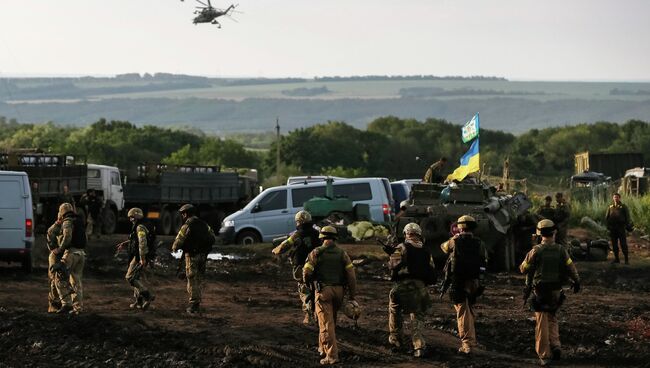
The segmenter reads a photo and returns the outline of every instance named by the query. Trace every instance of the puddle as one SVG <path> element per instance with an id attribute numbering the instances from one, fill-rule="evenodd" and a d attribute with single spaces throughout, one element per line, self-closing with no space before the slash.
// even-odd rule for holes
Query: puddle
<path id="1" fill-rule="evenodd" d="M 226 254 L 218 252 L 212 252 L 208 254 L 208 259 L 211 260 L 219 261 L 226 260 L 243 260 L 251 258 L 249 257 L 251 256 L 246 256 L 235 254 Z M 179 260 L 182 254 L 181 250 L 176 252 L 171 253 L 172 257 Z"/>

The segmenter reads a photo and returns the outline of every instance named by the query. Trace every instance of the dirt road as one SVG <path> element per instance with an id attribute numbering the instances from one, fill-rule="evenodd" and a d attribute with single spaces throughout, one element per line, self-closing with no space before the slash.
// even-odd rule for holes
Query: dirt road
<path id="1" fill-rule="evenodd" d="M 74 317 L 47 314 L 47 277 L 45 267 L 45 249 L 40 238 L 35 249 L 37 269 L 27 277 L 16 267 L 0 266 L 0 367 L 76 366 L 81 367 L 248 367 L 252 366 L 275 367 L 317 366 L 317 326 L 303 326 L 295 282 L 291 280 L 289 266 L 270 257 L 270 246 L 222 249 L 225 253 L 236 254 L 245 259 L 209 261 L 202 316 L 190 317 L 183 314 L 186 303 L 185 283 L 175 278 L 176 261 L 167 255 L 148 279 L 157 298 L 148 312 L 130 311 L 131 291 L 123 277 L 126 265 L 113 257 L 111 246 L 122 238 L 115 236 L 92 242 L 85 271 L 85 313 Z M 424 364 L 436 367 L 519 367 L 536 366 L 532 314 L 523 309 L 521 298 L 523 278 L 515 274 L 490 274 L 486 290 L 477 307 L 477 330 L 479 342 L 486 346 L 471 357 L 457 356 L 458 341 L 455 335 L 455 316 L 449 300 L 439 301 L 436 295 L 433 311 L 427 318 L 425 336 L 430 349 L 424 361 L 416 360 L 406 352 L 392 352 L 387 345 L 387 296 L 391 285 L 385 278 L 381 260 L 374 260 L 379 247 L 349 245 L 353 258 L 370 253 L 370 261 L 358 267 L 360 298 L 364 313 L 358 328 L 344 316 L 340 315 L 337 330 L 343 366 L 378 366 L 415 367 Z M 608 263 L 579 263 L 578 267 L 584 280 L 582 294 L 570 294 L 559 315 L 564 358 L 558 365 L 575 367 L 650 366 L 650 261 L 647 241 L 633 245 L 632 266 L 613 266 Z M 172 238 L 163 238 L 168 246 Z"/>

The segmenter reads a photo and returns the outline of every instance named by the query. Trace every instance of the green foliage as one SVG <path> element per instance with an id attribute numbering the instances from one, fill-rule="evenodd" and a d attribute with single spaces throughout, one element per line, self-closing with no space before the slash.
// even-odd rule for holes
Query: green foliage
<path id="1" fill-rule="evenodd" d="M 571 225 L 575 226 L 579 225 L 581 219 L 586 216 L 605 226 L 605 217 L 608 206 L 611 204 L 611 201 L 602 199 L 596 199 L 588 201 L 571 201 L 572 214 L 571 219 Z M 621 201 L 628 206 L 631 218 L 635 228 L 641 230 L 645 233 L 650 233 L 650 194 L 640 197 L 624 196 Z"/>

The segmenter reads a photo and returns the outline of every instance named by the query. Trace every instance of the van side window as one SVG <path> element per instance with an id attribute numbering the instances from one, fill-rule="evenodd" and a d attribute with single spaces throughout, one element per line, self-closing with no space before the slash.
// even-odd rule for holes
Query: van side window
<path id="1" fill-rule="evenodd" d="M 120 185 L 120 180 L 119 173 L 114 171 L 112 172 L 111 173 L 111 185 Z"/>
<path id="2" fill-rule="evenodd" d="M 292 205 L 294 208 L 303 206 L 305 202 L 314 197 L 321 197 L 325 195 L 325 186 L 321 186 L 317 187 L 312 187 L 300 188 L 292 189 Z"/>
<path id="3" fill-rule="evenodd" d="M 13 180 L 0 180 L 0 191 L 3 195 L 3 199 L 0 202 L 0 208 L 5 209 L 17 209 L 21 208 L 21 201 L 23 201 L 21 183 L 17 181 Z"/>
<path id="4" fill-rule="evenodd" d="M 281 209 L 285 209 L 287 204 L 287 190 L 277 190 L 279 191 L 274 191 L 267 194 L 258 202 L 260 207 L 260 211 L 268 211 Z"/>
<path id="5" fill-rule="evenodd" d="M 372 200 L 372 195 L 371 189 L 369 183 L 344 184 L 336 185 L 336 182 L 334 185 L 334 195 L 337 196 L 346 197 L 353 201 L 357 201 Z"/>

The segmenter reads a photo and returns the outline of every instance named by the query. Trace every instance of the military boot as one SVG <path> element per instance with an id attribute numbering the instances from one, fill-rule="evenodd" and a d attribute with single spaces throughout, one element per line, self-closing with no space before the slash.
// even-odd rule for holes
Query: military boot
<path id="1" fill-rule="evenodd" d="M 56 311 L 57 314 L 68 314 L 72 311 L 74 310 L 72 306 L 68 304 L 66 304 Z"/>
<path id="2" fill-rule="evenodd" d="M 195 315 L 199 313 L 199 304 L 190 304 L 186 309 L 186 313 L 190 314 L 191 315 Z"/>
<path id="3" fill-rule="evenodd" d="M 136 298 L 135 298 L 134 302 L 129 305 L 130 308 L 133 309 L 137 309 L 142 308 L 143 303 L 143 299 L 142 297 L 138 297 Z"/>
<path id="4" fill-rule="evenodd" d="M 61 303 L 59 302 L 51 302 L 49 303 L 48 304 L 48 313 L 56 313 L 61 307 Z"/>
<path id="5" fill-rule="evenodd" d="M 143 295 L 144 299 L 143 303 L 141 305 L 142 310 L 145 311 L 149 308 L 150 304 L 155 300 L 155 296 L 147 292 L 146 295 Z"/>

